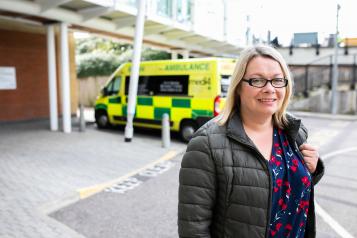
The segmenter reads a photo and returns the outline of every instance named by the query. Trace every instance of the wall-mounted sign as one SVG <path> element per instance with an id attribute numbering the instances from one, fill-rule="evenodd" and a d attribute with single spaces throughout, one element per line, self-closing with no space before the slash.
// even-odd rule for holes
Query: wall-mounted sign
<path id="1" fill-rule="evenodd" d="M 3 90 L 16 89 L 16 74 L 15 67 L 0 67 L 0 90 Z"/>

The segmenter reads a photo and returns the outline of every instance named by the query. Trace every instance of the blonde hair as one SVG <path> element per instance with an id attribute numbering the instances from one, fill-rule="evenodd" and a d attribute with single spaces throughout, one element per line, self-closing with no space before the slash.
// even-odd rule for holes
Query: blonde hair
<path id="1" fill-rule="evenodd" d="M 234 73 L 233 73 L 229 88 L 226 102 L 222 112 L 217 119 L 218 124 L 222 125 L 226 124 L 240 106 L 239 89 L 238 91 L 242 78 L 244 77 L 248 63 L 254 58 L 259 56 L 269 58 L 274 60 L 278 62 L 283 72 L 284 76 L 288 81 L 288 84 L 286 88 L 286 93 L 281 107 L 273 116 L 273 121 L 274 125 L 280 128 L 284 128 L 287 124 L 286 111 L 292 94 L 293 84 L 293 80 L 287 65 L 285 61 L 279 52 L 273 48 L 269 46 L 260 45 L 256 46 L 249 47 L 242 51 L 235 66 Z"/>

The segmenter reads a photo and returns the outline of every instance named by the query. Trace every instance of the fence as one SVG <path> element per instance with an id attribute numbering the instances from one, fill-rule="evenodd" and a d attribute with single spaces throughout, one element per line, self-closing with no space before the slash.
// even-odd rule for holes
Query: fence
<path id="1" fill-rule="evenodd" d="M 108 79 L 108 75 L 103 77 L 93 77 L 78 79 L 79 83 L 79 88 L 78 86 L 79 92 L 79 103 L 87 107 L 93 107 L 95 103 L 96 97 L 98 96 L 101 89 L 105 84 Z"/>
<path id="2" fill-rule="evenodd" d="M 328 55 L 308 64 L 304 65 L 289 65 L 291 72 L 293 76 L 295 85 L 294 90 L 294 95 L 303 95 L 307 97 L 310 91 L 323 87 L 327 87 L 331 90 L 332 80 L 333 55 Z M 349 55 L 349 57 L 353 57 L 353 64 L 338 64 L 338 86 L 348 86 L 350 90 L 355 90 L 357 81 L 357 74 L 356 55 Z"/>

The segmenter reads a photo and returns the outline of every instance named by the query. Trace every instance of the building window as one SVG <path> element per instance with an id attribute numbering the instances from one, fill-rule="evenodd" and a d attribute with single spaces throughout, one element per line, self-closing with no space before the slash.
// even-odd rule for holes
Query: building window
<path id="1" fill-rule="evenodd" d="M 157 0 L 157 14 L 161 16 L 171 18 L 172 16 L 172 0 Z"/>
<path id="2" fill-rule="evenodd" d="M 177 21 L 182 22 L 180 23 L 190 22 L 191 20 L 191 0 L 177 0 Z"/>

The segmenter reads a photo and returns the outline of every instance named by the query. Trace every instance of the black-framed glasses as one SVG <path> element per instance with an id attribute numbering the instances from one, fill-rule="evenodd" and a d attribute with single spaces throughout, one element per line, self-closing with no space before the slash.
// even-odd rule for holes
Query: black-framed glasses
<path id="1" fill-rule="evenodd" d="M 251 86 L 259 88 L 264 88 L 269 81 L 273 87 L 276 88 L 282 88 L 287 86 L 288 84 L 288 80 L 285 78 L 274 78 L 270 80 L 263 78 L 256 78 L 244 79 L 243 77 L 242 81 L 246 82 Z"/>

